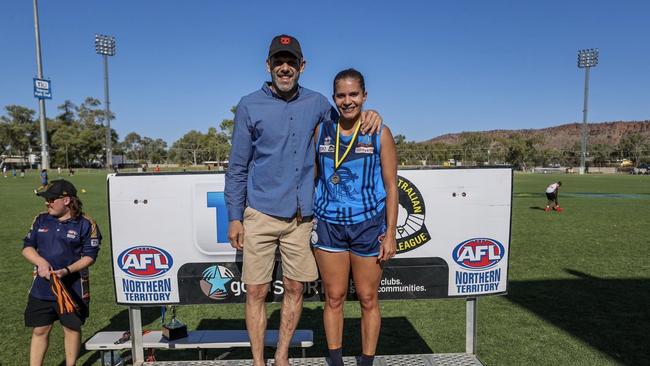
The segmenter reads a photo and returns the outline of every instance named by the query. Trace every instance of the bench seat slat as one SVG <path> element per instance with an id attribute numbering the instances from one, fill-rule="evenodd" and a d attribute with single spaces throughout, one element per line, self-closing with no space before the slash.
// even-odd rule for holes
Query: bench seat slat
<path id="1" fill-rule="evenodd" d="M 211 349 L 241 347 L 250 347 L 250 341 L 246 330 L 197 330 L 188 332 L 188 337 L 183 338 L 172 341 L 168 341 L 162 337 L 162 331 L 151 331 L 143 336 L 143 348 L 176 349 Z M 113 343 L 122 337 L 123 332 L 117 331 L 106 331 L 97 333 L 86 342 L 85 346 L 87 350 L 117 350 L 126 349 L 131 347 L 131 340 L 117 345 Z M 305 348 L 313 346 L 313 330 L 296 330 L 290 344 L 291 347 L 296 347 Z M 275 346 L 277 343 L 279 332 L 278 330 L 267 330 L 265 336 L 265 346 Z"/>

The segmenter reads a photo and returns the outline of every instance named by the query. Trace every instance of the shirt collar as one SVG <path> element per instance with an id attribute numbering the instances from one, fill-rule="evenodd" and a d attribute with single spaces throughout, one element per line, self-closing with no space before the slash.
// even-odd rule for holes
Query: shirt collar
<path id="1" fill-rule="evenodd" d="M 267 81 L 263 83 L 262 90 L 264 93 L 276 99 L 284 100 L 278 95 L 270 88 L 271 84 L 272 83 Z M 287 101 L 288 102 L 298 99 L 300 96 L 302 91 L 302 87 L 298 84 L 297 92 L 295 96 L 292 99 Z"/>
<path id="2" fill-rule="evenodd" d="M 80 217 L 72 217 L 68 219 L 60 222 L 58 218 L 48 214 L 47 216 L 48 220 L 55 222 L 62 223 L 76 223 L 79 221 Z"/>

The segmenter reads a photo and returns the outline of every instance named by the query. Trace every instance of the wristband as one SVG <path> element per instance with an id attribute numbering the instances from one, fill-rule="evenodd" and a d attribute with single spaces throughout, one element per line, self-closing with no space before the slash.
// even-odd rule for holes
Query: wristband
<path id="1" fill-rule="evenodd" d="M 67 274 L 71 274 L 71 271 L 67 265 L 65 268 L 67 270 Z"/>

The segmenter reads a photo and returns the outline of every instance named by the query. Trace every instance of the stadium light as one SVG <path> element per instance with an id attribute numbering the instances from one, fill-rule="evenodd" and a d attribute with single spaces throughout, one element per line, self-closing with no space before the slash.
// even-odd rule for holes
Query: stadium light
<path id="1" fill-rule="evenodd" d="M 39 98 L 39 116 L 40 126 L 41 148 L 41 169 L 49 169 L 49 151 L 47 143 L 46 114 L 44 98 Z M 33 0 L 34 25 L 35 33 L 37 72 L 38 79 L 43 79 L 43 72 L 41 52 L 40 35 L 38 8 L 38 4 L 37 0 Z"/>
<path id="2" fill-rule="evenodd" d="M 106 131 L 106 167 L 109 171 L 112 166 L 112 149 L 110 115 L 108 72 L 108 56 L 115 56 L 115 37 L 106 35 L 96 34 L 95 37 L 95 45 L 96 53 L 103 56 L 104 64 L 104 82 L 105 104 L 105 117 L 107 130 Z"/>
<path id="3" fill-rule="evenodd" d="M 590 68 L 597 66 L 599 58 L 599 49 L 584 49 L 578 51 L 578 63 L 577 61 L 578 68 L 585 68 L 584 104 L 583 113 L 583 123 L 581 137 L 581 163 L 579 172 L 581 175 L 585 173 L 586 152 L 587 138 L 587 119 L 588 101 L 589 79 L 589 74 Z"/>

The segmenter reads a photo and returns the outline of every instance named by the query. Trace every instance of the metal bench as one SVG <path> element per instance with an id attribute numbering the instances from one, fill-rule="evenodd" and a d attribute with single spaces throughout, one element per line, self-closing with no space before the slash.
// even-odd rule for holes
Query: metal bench
<path id="1" fill-rule="evenodd" d="M 250 347 L 250 341 L 246 330 L 190 330 L 187 337 L 171 341 L 164 338 L 161 331 L 152 331 L 143 335 L 143 348 L 166 349 L 196 349 L 199 353 L 199 360 L 203 360 L 205 349 L 229 349 L 239 347 Z M 104 352 L 131 348 L 131 341 L 115 344 L 122 336 L 124 332 L 116 331 L 97 332 L 84 344 L 87 350 L 100 351 L 101 360 L 104 360 Z M 289 346 L 302 348 L 302 357 L 306 358 L 306 348 L 313 346 L 313 330 L 296 330 Z M 267 330 L 265 334 L 265 346 L 275 346 L 278 340 L 279 330 Z"/>

